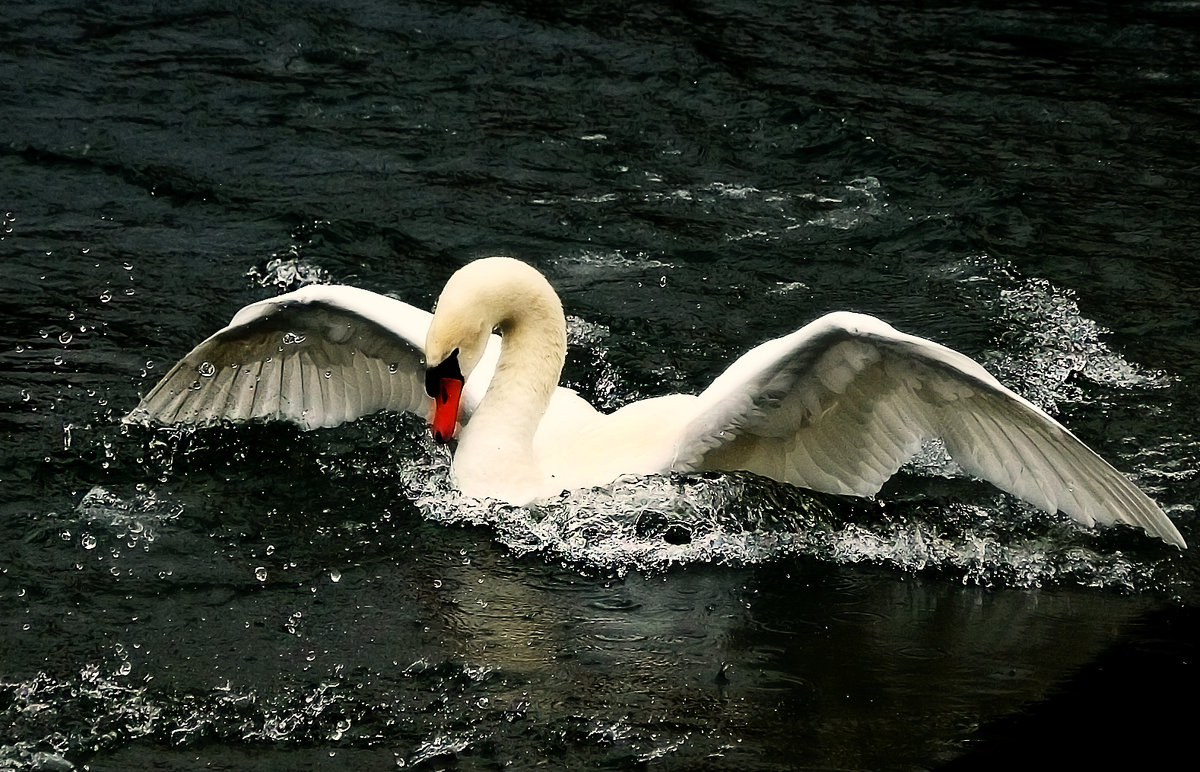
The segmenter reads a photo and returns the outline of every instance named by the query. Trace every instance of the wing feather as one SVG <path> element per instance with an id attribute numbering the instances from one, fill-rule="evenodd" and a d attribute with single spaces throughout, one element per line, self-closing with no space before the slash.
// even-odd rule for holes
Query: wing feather
<path id="1" fill-rule="evenodd" d="M 1062 511 L 1084 525 L 1129 523 L 1182 548 L 1186 545 L 1178 530 L 1151 499 L 1054 419 L 1007 388 L 971 359 L 933 342 L 906 335 L 869 316 L 841 313 L 828 315 L 790 335 L 763 344 L 743 356 L 694 401 L 694 412 L 677 442 L 674 468 L 684 471 L 708 469 L 749 471 L 820 491 L 863 496 L 872 495 L 929 440 L 942 439 L 949 453 L 965 470 L 1048 511 Z"/>
<path id="2" fill-rule="evenodd" d="M 330 426 L 381 410 L 427 413 L 428 400 L 423 387 L 423 345 L 430 314 L 396 300 L 349 287 L 322 286 L 307 288 L 243 308 L 228 325 L 193 349 L 147 394 L 125 420 L 139 422 L 205 424 L 223 420 L 277 419 L 291 421 L 306 429 Z M 480 377 L 486 381 L 492 373 L 486 372 Z"/>

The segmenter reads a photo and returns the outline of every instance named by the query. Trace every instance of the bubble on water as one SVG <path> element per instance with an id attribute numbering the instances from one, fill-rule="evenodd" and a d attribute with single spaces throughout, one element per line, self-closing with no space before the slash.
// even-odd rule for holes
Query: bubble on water
<path id="1" fill-rule="evenodd" d="M 104 289 L 99 296 L 99 300 L 103 303 L 109 303 L 113 297 L 111 289 Z"/>
<path id="2" fill-rule="evenodd" d="M 86 533 L 81 536 L 80 545 L 86 550 L 92 550 L 96 548 L 98 541 L 96 537 L 90 533 Z"/>
<path id="3" fill-rule="evenodd" d="M 342 576 L 341 572 L 336 569 L 331 570 L 329 575 L 330 579 L 333 583 L 337 583 L 341 581 Z"/>
<path id="4" fill-rule="evenodd" d="M 260 582 L 266 582 L 268 574 L 267 575 L 267 570 L 264 566 L 260 566 L 255 568 L 254 573 L 256 580 Z"/>
<path id="5" fill-rule="evenodd" d="M 69 344 L 73 338 L 72 333 L 68 331 L 63 331 L 58 337 L 59 342 L 64 345 Z"/>

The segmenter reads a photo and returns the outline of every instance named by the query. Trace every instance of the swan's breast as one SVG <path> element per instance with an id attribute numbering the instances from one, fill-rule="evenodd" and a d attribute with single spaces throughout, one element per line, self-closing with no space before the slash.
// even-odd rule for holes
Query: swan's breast
<path id="1" fill-rule="evenodd" d="M 544 472 L 550 476 L 552 486 L 561 491 L 605 485 L 624 475 L 648 475 L 670 471 L 674 458 L 676 441 L 692 413 L 690 408 L 696 397 L 685 395 L 672 395 L 632 403 L 610 414 L 601 414 L 570 390 L 558 389 L 534 438 L 535 455 Z"/>

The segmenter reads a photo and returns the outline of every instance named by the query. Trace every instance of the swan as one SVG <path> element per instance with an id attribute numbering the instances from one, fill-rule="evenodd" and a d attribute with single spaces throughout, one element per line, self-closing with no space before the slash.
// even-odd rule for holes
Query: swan
<path id="1" fill-rule="evenodd" d="M 126 417 L 126 422 L 198 425 L 228 420 L 283 419 L 307 429 L 332 426 L 381 410 L 411 412 L 430 417 L 435 440 L 456 443 L 450 476 L 459 490 L 470 496 L 522 505 L 567 491 L 607 484 L 624 475 L 744 470 L 817 491 L 868 498 L 927 442 L 939 438 L 961 468 L 1051 513 L 1061 511 L 1083 525 L 1125 523 L 1185 549 L 1182 534 L 1152 500 L 1049 415 L 997 381 L 977 362 L 940 344 L 902 333 L 874 317 L 848 312 L 832 312 L 788 335 L 763 343 L 744 354 L 699 395 L 676 394 L 635 402 L 604 415 L 571 390 L 558 385 L 567 347 L 565 316 L 557 293 L 536 269 L 511 257 L 489 257 L 466 264 L 448 280 L 432 314 L 386 296 L 347 286 L 315 285 L 243 307 L 228 324 L 181 359 Z"/>

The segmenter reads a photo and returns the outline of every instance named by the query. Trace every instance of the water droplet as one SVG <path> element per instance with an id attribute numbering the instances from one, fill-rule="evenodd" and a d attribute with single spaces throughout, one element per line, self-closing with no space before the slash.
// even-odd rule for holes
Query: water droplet
<path id="1" fill-rule="evenodd" d="M 69 331 L 63 331 L 58 337 L 59 342 L 64 345 L 70 343 L 73 337 Z"/>
<path id="2" fill-rule="evenodd" d="M 99 298 L 102 303 L 107 303 L 111 301 L 112 297 L 112 293 L 110 289 L 106 289 L 100 294 Z"/>
<path id="3" fill-rule="evenodd" d="M 97 538 L 89 533 L 86 533 L 81 536 L 81 546 L 86 550 L 93 550 L 97 545 Z"/>
<path id="4" fill-rule="evenodd" d="M 292 332 L 286 332 L 283 337 L 283 344 L 289 345 L 298 344 L 304 342 L 306 336 Z"/>
<path id="5" fill-rule="evenodd" d="M 203 377 L 208 378 L 212 377 L 216 372 L 216 367 L 211 362 L 205 361 L 199 365 L 198 370 L 199 374 Z"/>
<path id="6" fill-rule="evenodd" d="M 341 581 L 342 576 L 341 572 L 336 569 L 330 570 L 330 578 L 333 583 L 337 583 Z"/>
<path id="7" fill-rule="evenodd" d="M 267 571 L 265 567 L 260 566 L 255 569 L 255 578 L 260 582 L 265 582 L 267 579 Z"/>
<path id="8" fill-rule="evenodd" d="M 331 370 L 327 370 L 324 372 L 324 376 L 326 379 L 330 379 L 332 375 L 332 371 Z"/>
<path id="9" fill-rule="evenodd" d="M 57 366 L 63 365 L 65 360 L 62 356 L 55 356 L 53 360 L 53 364 Z"/>
<path id="10" fill-rule="evenodd" d="M 443 583 L 441 579 L 435 579 L 433 582 L 433 587 L 436 588 L 441 588 Z"/>
<path id="11" fill-rule="evenodd" d="M 270 556 L 274 553 L 276 549 L 274 545 L 268 545 L 265 551 L 266 555 Z"/>

